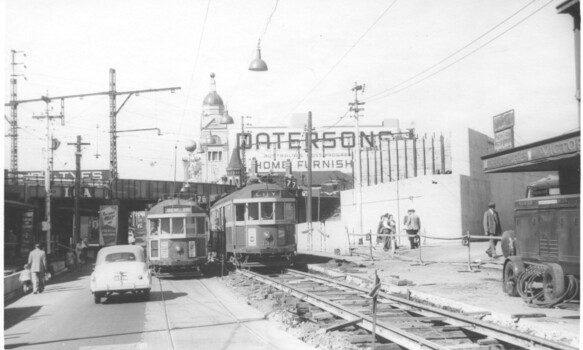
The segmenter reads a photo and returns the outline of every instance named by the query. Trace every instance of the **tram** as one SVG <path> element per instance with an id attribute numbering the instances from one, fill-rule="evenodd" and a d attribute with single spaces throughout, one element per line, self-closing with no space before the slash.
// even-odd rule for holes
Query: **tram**
<path id="1" fill-rule="evenodd" d="M 296 197 L 286 189 L 278 185 L 265 183 L 258 183 L 249 185 L 220 199 L 213 204 L 210 210 L 210 233 L 211 245 L 218 258 L 222 257 L 239 267 L 272 266 L 282 266 L 292 264 L 297 248 L 295 237 L 296 211 Z"/>
<path id="2" fill-rule="evenodd" d="M 521 296 L 527 303 L 542 307 L 550 307 L 573 300 L 579 299 L 580 275 L 580 130 L 549 139 L 483 156 L 484 172 L 489 173 L 518 172 L 557 172 L 527 186 L 526 198 L 515 200 L 515 230 L 503 232 L 502 241 L 502 248 L 505 258 L 503 273 L 503 291 L 510 296 Z"/>
<path id="3" fill-rule="evenodd" d="M 147 254 L 149 265 L 160 277 L 181 277 L 201 275 L 208 261 L 207 248 L 209 239 L 208 220 L 207 212 L 193 201 L 179 198 L 174 198 L 161 201 L 150 208 L 146 213 L 147 245 Z"/>

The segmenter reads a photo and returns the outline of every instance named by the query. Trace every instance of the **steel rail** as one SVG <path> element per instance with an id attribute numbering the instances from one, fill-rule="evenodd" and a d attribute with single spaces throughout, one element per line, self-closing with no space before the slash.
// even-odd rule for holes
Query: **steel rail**
<path id="1" fill-rule="evenodd" d="M 237 270 L 237 272 L 250 278 L 254 279 L 283 291 L 308 302 L 324 310 L 348 320 L 352 320 L 361 319 L 357 324 L 362 328 L 372 332 L 373 322 L 371 317 L 361 313 L 353 311 L 339 304 L 313 294 L 302 290 L 268 277 L 246 270 Z M 408 349 L 433 349 L 446 350 L 449 348 L 439 344 L 403 330 L 397 327 L 385 324 L 376 324 L 376 334 L 392 341 Z M 305 276 L 314 277 L 308 274 Z M 331 283 L 337 284 L 334 280 Z M 369 291 L 362 291 L 365 293 Z"/>
<path id="2" fill-rule="evenodd" d="M 534 347 L 551 349 L 556 350 L 578 350 L 578 348 L 552 341 L 532 335 L 518 332 L 487 322 L 463 315 L 448 311 L 435 307 L 409 300 L 382 292 L 378 295 L 389 300 L 443 316 L 447 317 L 447 322 L 471 332 L 482 334 L 506 343 L 529 349 Z M 369 290 L 343 282 L 334 280 L 324 277 L 310 274 L 295 270 L 288 270 L 289 273 L 310 278 L 315 280 L 319 280 L 338 285 L 365 293 L 369 293 Z"/>

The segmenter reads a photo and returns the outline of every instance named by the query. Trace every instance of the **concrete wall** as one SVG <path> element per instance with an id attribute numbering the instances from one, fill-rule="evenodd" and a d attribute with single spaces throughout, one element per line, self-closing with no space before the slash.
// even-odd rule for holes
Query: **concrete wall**
<path id="1" fill-rule="evenodd" d="M 363 233 L 375 232 L 381 215 L 385 213 L 393 214 L 397 223 L 398 233 L 403 229 L 403 220 L 409 208 L 414 208 L 421 219 L 422 232 L 429 236 L 444 237 L 461 236 L 462 230 L 460 215 L 460 176 L 452 174 L 446 175 L 430 175 L 386 183 L 362 188 L 362 211 Z M 341 206 L 342 220 L 350 230 L 358 231 L 356 200 L 354 199 L 355 190 L 341 192 Z M 406 238 L 401 238 L 401 245 L 405 242 Z"/>
<path id="2" fill-rule="evenodd" d="M 349 245 L 348 236 L 346 232 L 345 223 L 341 221 L 328 221 L 326 222 L 314 222 L 312 226 L 313 230 L 311 234 L 307 232 L 308 228 L 307 223 L 304 223 L 296 225 L 296 240 L 299 252 L 310 252 L 308 251 L 324 252 L 332 254 L 339 251 L 341 255 L 349 255 Z"/>
<path id="3" fill-rule="evenodd" d="M 452 174 L 427 175 L 369 186 L 361 188 L 363 233 L 375 232 L 381 215 L 388 212 L 395 216 L 398 232 L 403 228 L 403 219 L 409 208 L 414 208 L 421 219 L 422 233 L 428 236 L 442 238 L 459 237 L 467 232 L 477 235 L 483 234 L 483 215 L 490 201 L 494 201 L 500 214 L 502 230 L 512 230 L 514 225 L 514 201 L 524 197 L 526 185 L 546 175 L 550 172 L 531 173 L 484 174 L 481 157 L 493 152 L 493 139 L 472 129 L 457 130 L 452 136 Z M 311 238 L 307 235 L 298 234 L 298 250 L 311 250 L 333 253 L 335 249 L 340 249 L 343 254 L 348 254 L 348 239 L 346 233 L 346 227 L 351 232 L 358 232 L 357 214 L 355 190 L 341 191 L 341 221 L 326 221 L 319 227 L 326 237 L 315 232 Z M 439 240 L 441 244 L 461 244 L 456 240 Z M 398 244 L 409 244 L 403 236 Z M 352 244 L 358 243 L 358 237 L 352 237 Z M 428 239 L 425 242 L 435 242 L 438 240 Z M 298 228 L 301 232 L 307 228 Z"/>

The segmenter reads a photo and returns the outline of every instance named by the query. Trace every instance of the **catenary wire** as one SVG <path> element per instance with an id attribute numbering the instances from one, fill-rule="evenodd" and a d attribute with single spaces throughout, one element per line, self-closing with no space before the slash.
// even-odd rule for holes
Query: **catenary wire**
<path id="1" fill-rule="evenodd" d="M 456 64 L 479 50 L 489 44 L 516 27 L 543 9 L 547 6 L 553 2 L 551 0 L 533 12 L 504 31 L 485 43 L 456 60 L 421 79 L 417 81 L 407 85 L 392 92 L 388 92 L 374 98 L 367 99 L 367 101 L 373 101 L 386 98 L 399 92 L 409 88 L 418 84 L 426 80 Z"/>
<path id="2" fill-rule="evenodd" d="M 288 114 L 292 114 L 294 110 L 304 102 L 311 93 L 315 91 L 315 90 L 335 69 L 344 59 L 360 42 L 370 31 L 384 16 L 394 5 L 398 0 L 394 0 L 376 19 L 365 31 L 356 41 L 340 58 L 308 92 L 291 110 Z"/>
<path id="3" fill-rule="evenodd" d="M 454 56 L 478 41 L 517 15 L 524 10 L 529 6 L 537 0 L 532 0 L 527 4 L 514 13 L 485 32 L 465 45 L 450 54 L 441 60 L 430 66 L 422 71 L 399 83 L 391 87 L 380 92 L 374 94 L 363 100 L 369 100 L 381 95 L 402 85 L 420 76 L 441 64 Z"/>

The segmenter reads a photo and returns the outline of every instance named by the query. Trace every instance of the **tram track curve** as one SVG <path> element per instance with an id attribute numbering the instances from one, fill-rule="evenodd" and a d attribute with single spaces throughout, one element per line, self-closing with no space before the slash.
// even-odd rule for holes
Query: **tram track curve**
<path id="1" fill-rule="evenodd" d="M 468 316 L 430 306 L 385 293 L 380 292 L 378 299 L 376 330 L 378 336 L 407 349 L 452 349 L 462 347 L 466 349 L 541 349 L 574 350 L 574 347 L 503 327 Z M 294 270 L 289 270 L 283 274 L 276 274 L 269 277 L 246 270 L 238 270 L 237 273 L 248 278 L 268 285 L 311 304 L 344 320 L 346 324 L 355 325 L 370 332 L 373 328 L 372 299 L 366 296 L 370 290 L 324 277 Z"/>

